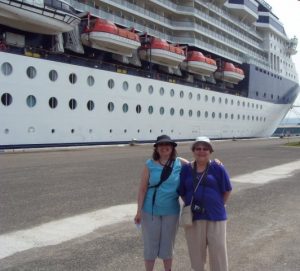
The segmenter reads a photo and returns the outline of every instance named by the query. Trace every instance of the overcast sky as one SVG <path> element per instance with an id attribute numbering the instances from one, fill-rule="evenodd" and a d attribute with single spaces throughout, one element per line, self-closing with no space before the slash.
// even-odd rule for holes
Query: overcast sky
<path id="1" fill-rule="evenodd" d="M 278 17 L 283 24 L 286 32 L 289 38 L 296 36 L 298 39 L 298 48 L 297 46 L 298 54 L 292 57 L 295 64 L 299 76 L 300 74 L 300 22 L 299 18 L 300 14 L 300 0 L 265 0 L 272 6 L 272 10 L 274 14 Z M 297 99 L 295 104 L 300 105 L 300 94 Z M 295 115 L 290 113 L 287 117 L 295 117 Z M 300 117 L 300 108 L 298 108 L 299 116 L 297 113 L 297 117 Z"/>

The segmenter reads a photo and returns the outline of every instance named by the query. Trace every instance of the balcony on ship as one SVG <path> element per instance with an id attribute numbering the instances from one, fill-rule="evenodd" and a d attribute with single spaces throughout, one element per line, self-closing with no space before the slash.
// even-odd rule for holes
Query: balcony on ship
<path id="1" fill-rule="evenodd" d="M 228 0 L 225 4 L 225 5 L 232 13 L 238 17 L 240 17 L 243 21 L 247 21 L 250 23 L 254 23 L 258 18 L 258 3 L 253 0 Z"/>
<path id="2" fill-rule="evenodd" d="M 266 30 L 275 32 L 283 38 L 286 39 L 286 36 L 285 31 L 283 26 L 275 16 L 270 13 L 264 12 L 259 14 L 259 17 L 256 23 L 256 27 L 261 29 L 262 30 Z"/>

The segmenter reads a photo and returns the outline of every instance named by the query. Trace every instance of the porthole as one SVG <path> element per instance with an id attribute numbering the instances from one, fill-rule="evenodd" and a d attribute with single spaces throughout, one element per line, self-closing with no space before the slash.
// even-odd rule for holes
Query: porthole
<path id="1" fill-rule="evenodd" d="M 218 100 L 219 102 L 220 105 L 222 102 L 222 98 L 220 96 Z"/>
<path id="2" fill-rule="evenodd" d="M 124 81 L 123 84 L 123 90 L 127 91 L 129 87 L 129 85 L 127 81 Z"/>
<path id="3" fill-rule="evenodd" d="M 152 85 L 151 84 L 148 88 L 148 90 L 149 94 L 153 94 L 153 92 L 154 90 Z"/>
<path id="4" fill-rule="evenodd" d="M 161 115 L 163 115 L 165 110 L 164 111 L 164 107 L 160 107 L 159 111 Z"/>
<path id="5" fill-rule="evenodd" d="M 191 116 L 192 118 L 193 113 L 192 109 L 191 111 L 190 109 L 188 113 L 190 118 Z"/>
<path id="6" fill-rule="evenodd" d="M 149 106 L 148 109 L 148 113 L 151 114 L 153 113 L 153 106 Z"/>
<path id="7" fill-rule="evenodd" d="M 184 110 L 182 109 L 181 108 L 179 112 L 180 116 L 183 116 L 184 114 Z"/>
<path id="8" fill-rule="evenodd" d="M 160 93 L 160 95 L 164 95 L 164 88 L 162 86 L 159 91 Z"/>
<path id="9" fill-rule="evenodd" d="M 76 109 L 77 105 L 77 101 L 74 99 L 70 99 L 69 104 L 69 108 L 72 110 Z"/>
<path id="10" fill-rule="evenodd" d="M 222 117 L 222 113 L 220 111 L 218 115 L 219 117 L 220 120 Z"/>
<path id="11" fill-rule="evenodd" d="M 266 121 L 266 117 L 264 117 L 263 121 L 265 122 Z"/>
<path id="12" fill-rule="evenodd" d="M 127 133 L 127 129 L 124 129 L 124 133 Z"/>
<path id="13" fill-rule="evenodd" d="M 93 129 L 89 129 L 89 134 L 92 134 L 93 133 Z"/>
<path id="14" fill-rule="evenodd" d="M 111 112 L 114 110 L 114 103 L 110 102 L 108 104 L 108 111 Z"/>
<path id="15" fill-rule="evenodd" d="M 245 120 L 245 115 L 243 115 L 242 119 Z"/>
<path id="16" fill-rule="evenodd" d="M 189 94 L 189 96 L 188 96 L 190 100 L 192 99 L 193 95 L 190 91 Z"/>
<path id="17" fill-rule="evenodd" d="M 31 125 L 28 129 L 28 133 L 34 133 L 35 132 L 35 128 L 32 126 Z"/>
<path id="18" fill-rule="evenodd" d="M 254 108 L 254 103 L 252 103 L 252 108 Z"/>
<path id="19" fill-rule="evenodd" d="M 247 119 L 248 120 L 250 120 L 250 116 L 248 114 Z"/>
<path id="20" fill-rule="evenodd" d="M 55 97 L 51 97 L 49 100 L 49 104 L 50 108 L 52 108 L 53 109 L 57 107 L 58 102 L 56 98 Z"/>
<path id="21" fill-rule="evenodd" d="M 240 114 L 238 114 L 237 117 L 238 120 L 240 120 Z"/>
<path id="22" fill-rule="evenodd" d="M 254 116 L 252 116 L 252 121 L 254 121 Z"/>
<path id="23" fill-rule="evenodd" d="M 136 108 L 136 113 L 140 114 L 142 110 L 141 105 L 137 105 Z"/>
<path id="24" fill-rule="evenodd" d="M 138 93 L 141 92 L 142 88 L 141 84 L 139 82 L 136 86 L 136 90 Z"/>
<path id="25" fill-rule="evenodd" d="M 260 108 L 259 107 L 257 103 L 256 105 L 256 109 Z"/>
<path id="26" fill-rule="evenodd" d="M 175 93 L 174 89 L 171 89 L 170 92 L 170 96 L 173 97 L 174 97 Z"/>
<path id="27" fill-rule="evenodd" d="M 256 121 L 260 120 L 259 119 L 257 115 L 256 117 Z"/>
<path id="28" fill-rule="evenodd" d="M 233 121 L 234 118 L 234 114 L 231 114 L 231 118 Z"/>
<path id="29" fill-rule="evenodd" d="M 201 99 L 201 95 L 199 94 L 197 94 L 197 100 L 199 101 Z"/>
<path id="30" fill-rule="evenodd" d="M 36 104 L 36 100 L 35 96 L 31 95 L 29 95 L 26 100 L 27 106 L 31 108 L 35 106 Z"/>
<path id="31" fill-rule="evenodd" d="M 150 128 L 149 133 L 152 133 L 152 129 L 151 130 Z"/>
<path id="32" fill-rule="evenodd" d="M 215 112 L 212 112 L 212 118 L 215 118 Z"/>
<path id="33" fill-rule="evenodd" d="M 71 129 L 71 130 L 72 135 L 75 131 L 75 129 Z"/>
<path id="34" fill-rule="evenodd" d="M 31 66 L 29 67 L 28 67 L 26 72 L 28 77 L 28 78 L 32 79 L 35 78 L 37 73 L 35 67 Z"/>
<path id="35" fill-rule="evenodd" d="M 90 75 L 90 76 L 87 77 L 87 82 L 88 86 L 93 86 L 95 82 L 95 81 L 94 77 Z"/>
<path id="36" fill-rule="evenodd" d="M 213 95 L 212 99 L 212 103 L 215 103 L 215 97 Z"/>
<path id="37" fill-rule="evenodd" d="M 49 75 L 49 79 L 54 82 L 55 81 L 58 79 L 58 74 L 56 70 L 50 70 Z"/>
<path id="38" fill-rule="evenodd" d="M 248 109 L 250 107 L 250 103 L 248 101 L 247 105 Z"/>
<path id="39" fill-rule="evenodd" d="M 4 133 L 7 134 L 9 134 L 9 129 L 5 128 L 7 129 L 4 129 Z"/>
<path id="40" fill-rule="evenodd" d="M 140 129 L 139 130 L 138 128 L 137 133 L 140 133 Z"/>
<path id="41" fill-rule="evenodd" d="M 228 104 L 228 100 L 229 99 L 225 98 L 225 104 Z"/>
<path id="42" fill-rule="evenodd" d="M 170 110 L 170 115 L 174 116 L 173 115 L 175 114 L 175 110 L 176 109 L 172 108 Z"/>
<path id="43" fill-rule="evenodd" d="M 205 95 L 205 101 L 208 101 L 208 95 Z"/>
<path id="44" fill-rule="evenodd" d="M 240 106 L 240 101 L 239 102 L 238 100 L 237 105 Z"/>
<path id="45" fill-rule="evenodd" d="M 108 87 L 111 89 L 115 88 L 114 87 L 114 80 L 113 79 L 109 79 L 108 82 Z"/>
<path id="46" fill-rule="evenodd" d="M 91 111 L 94 109 L 94 105 L 95 106 L 93 101 L 91 100 L 90 99 L 87 103 L 87 108 L 90 112 Z"/>
<path id="47" fill-rule="evenodd" d="M 1 66 L 1 70 L 3 75 L 8 76 L 12 73 L 13 69 L 11 64 L 7 62 L 3 63 Z"/>
<path id="48" fill-rule="evenodd" d="M 5 93 L 1 95 L 1 101 L 4 106 L 8 106 L 11 105 L 12 101 L 13 101 L 12 97 L 9 93 Z"/>
<path id="49" fill-rule="evenodd" d="M 243 107 L 245 107 L 245 102 L 243 100 L 243 104 L 242 102 Z"/>
<path id="50" fill-rule="evenodd" d="M 77 81 L 77 75 L 75 73 L 71 73 L 69 76 L 69 81 L 71 84 L 75 84 Z"/>
<path id="51" fill-rule="evenodd" d="M 262 107 L 264 106 L 260 105 L 260 109 L 264 108 Z"/>
<path id="52" fill-rule="evenodd" d="M 225 113 L 225 119 L 228 119 L 228 113 Z"/>
<path id="53" fill-rule="evenodd" d="M 180 91 L 180 98 L 183 98 L 184 96 L 184 92 L 182 91 Z"/>
<path id="54" fill-rule="evenodd" d="M 51 133 L 54 134 L 55 133 L 55 129 L 51 129 Z"/>
<path id="55" fill-rule="evenodd" d="M 110 128 L 109 133 L 112 133 L 114 131 L 111 129 Z"/>
<path id="56" fill-rule="evenodd" d="M 206 112 L 205 110 L 205 118 L 208 118 L 208 114 L 209 115 L 207 110 Z"/>
<path id="57" fill-rule="evenodd" d="M 122 107 L 124 113 L 128 112 L 128 104 L 124 103 Z"/>
<path id="58" fill-rule="evenodd" d="M 199 109 L 197 112 L 197 117 L 199 118 L 201 115 L 201 111 Z"/>
<path id="59" fill-rule="evenodd" d="M 231 105 L 234 105 L 234 101 L 235 100 L 231 99 Z"/>

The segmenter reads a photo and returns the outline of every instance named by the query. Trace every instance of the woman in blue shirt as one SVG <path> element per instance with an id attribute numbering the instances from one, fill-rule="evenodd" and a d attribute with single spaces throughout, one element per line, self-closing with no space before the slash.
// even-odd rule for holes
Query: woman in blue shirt
<path id="1" fill-rule="evenodd" d="M 144 245 L 144 258 L 146 271 L 152 271 L 157 257 L 163 260 L 165 271 L 171 270 L 175 237 L 177 231 L 180 208 L 178 197 L 178 190 L 180 179 L 180 173 L 182 165 L 189 162 L 185 159 L 177 157 L 176 147 L 177 145 L 168 135 L 162 135 L 157 138 L 154 148 L 152 159 L 147 160 L 146 164 L 143 170 L 138 196 L 138 206 L 137 213 L 135 217 L 135 224 L 142 224 L 142 229 Z"/>
<path id="2" fill-rule="evenodd" d="M 198 137 L 192 146 L 192 149 L 195 160 L 191 163 L 184 165 L 181 171 L 179 193 L 184 202 L 185 206 L 191 205 L 193 216 L 193 225 L 185 228 L 185 232 L 191 263 L 192 269 L 196 271 L 205 271 L 206 253 L 208 247 L 210 267 L 210 271 L 228 271 L 228 266 L 226 240 L 226 221 L 227 217 L 225 205 L 232 189 L 229 177 L 223 165 L 210 160 L 210 156 L 213 151 L 209 138 L 205 137 Z"/>

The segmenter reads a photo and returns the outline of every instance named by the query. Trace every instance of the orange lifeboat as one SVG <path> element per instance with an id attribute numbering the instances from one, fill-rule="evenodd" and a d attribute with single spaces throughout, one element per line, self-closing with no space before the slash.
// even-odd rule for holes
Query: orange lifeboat
<path id="1" fill-rule="evenodd" d="M 121 55 L 131 57 L 134 50 L 138 49 L 141 45 L 140 40 L 138 35 L 126 29 L 119 28 L 113 23 L 103 19 L 97 18 L 90 21 L 89 25 L 85 29 L 81 35 L 81 38 L 84 45 L 97 49 L 107 51 Z"/>
<path id="2" fill-rule="evenodd" d="M 214 59 L 207 57 L 204 56 L 201 52 L 197 51 L 189 51 L 185 60 L 182 66 L 183 68 L 192 73 L 199 74 L 206 76 L 209 76 L 218 69 L 217 68 L 216 62 Z"/>
<path id="3" fill-rule="evenodd" d="M 215 74 L 216 78 L 224 81 L 227 82 L 235 84 L 239 83 L 240 81 L 244 79 L 245 75 L 243 70 L 234 66 L 234 64 L 229 62 L 225 62 L 223 68 L 222 68 L 218 71 Z"/>
<path id="4" fill-rule="evenodd" d="M 139 52 L 140 58 L 147 61 L 159 64 L 160 65 L 171 67 L 178 67 L 178 66 L 185 58 L 185 54 L 183 49 L 177 46 L 172 45 L 167 42 L 167 41 L 157 38 L 152 37 L 149 43 L 146 43 L 140 47 Z"/>

